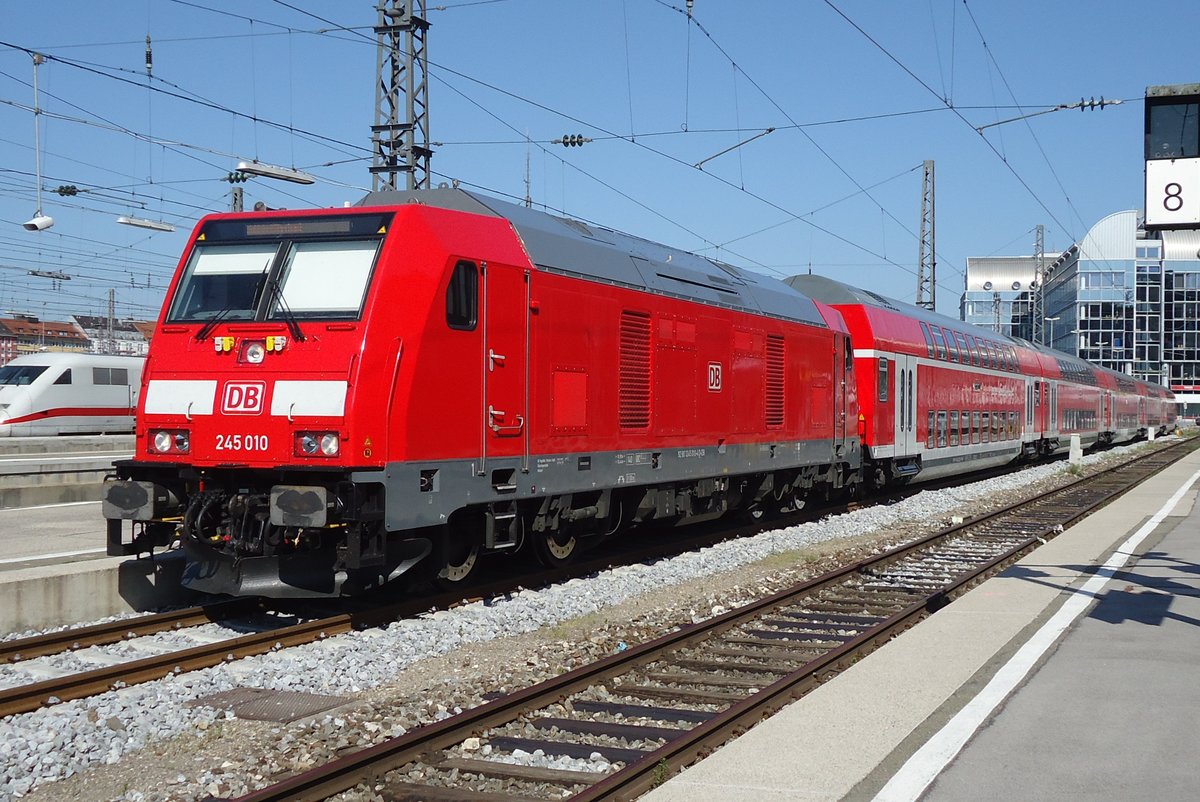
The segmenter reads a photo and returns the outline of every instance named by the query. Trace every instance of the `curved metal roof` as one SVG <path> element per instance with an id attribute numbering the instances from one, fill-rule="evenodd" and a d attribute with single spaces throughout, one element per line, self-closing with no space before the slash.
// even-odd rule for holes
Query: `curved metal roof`
<path id="1" fill-rule="evenodd" d="M 811 299 L 798 294 L 780 281 L 678 249 L 619 232 L 502 201 L 462 189 L 442 188 L 428 190 L 369 193 L 358 206 L 393 206 L 413 203 L 507 219 L 512 224 L 534 265 L 543 270 L 577 276 L 724 307 L 822 326 L 827 326 Z"/>

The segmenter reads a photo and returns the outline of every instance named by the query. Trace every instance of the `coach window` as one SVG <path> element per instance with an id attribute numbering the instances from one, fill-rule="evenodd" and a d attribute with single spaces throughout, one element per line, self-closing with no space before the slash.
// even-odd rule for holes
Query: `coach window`
<path id="1" fill-rule="evenodd" d="M 92 367 L 92 385 L 117 385 L 121 386 L 128 385 L 128 377 L 126 368 L 114 368 Z"/>
<path id="2" fill-rule="evenodd" d="M 878 360 L 877 395 L 879 401 L 887 401 L 889 396 L 889 388 L 890 384 L 889 379 L 889 364 L 888 359 L 882 356 Z"/>
<path id="3" fill-rule="evenodd" d="M 929 358 L 933 358 L 935 354 L 934 346 L 928 325 L 924 322 L 920 322 L 920 327 L 927 346 L 927 354 Z"/>
<path id="4" fill-rule="evenodd" d="M 941 360 L 947 360 L 947 351 L 945 342 L 942 331 L 939 327 L 930 325 L 930 329 L 934 341 L 936 352 L 936 357 Z"/>
<path id="5" fill-rule="evenodd" d="M 949 357 L 952 362 L 959 362 L 959 349 L 956 343 L 956 333 L 947 329 L 945 333 L 948 349 Z"/>
<path id="6" fill-rule="evenodd" d="M 935 448 L 935 412 L 931 410 L 928 413 L 928 421 L 926 445 L 927 448 Z"/>
<path id="7" fill-rule="evenodd" d="M 977 342 L 974 337 L 968 335 L 967 338 L 968 347 L 971 357 L 971 365 L 978 367 L 980 364 L 979 353 L 977 345 Z"/>
<path id="8" fill-rule="evenodd" d="M 970 353 L 968 349 L 967 338 L 962 334 L 955 331 L 955 338 L 961 357 L 961 362 L 965 365 L 970 364 Z"/>
<path id="9" fill-rule="evenodd" d="M 66 368 L 63 372 L 54 382 L 55 385 L 68 385 L 72 384 L 71 368 Z"/>
<path id="10" fill-rule="evenodd" d="M 954 446 L 959 445 L 959 410 L 952 410 L 949 414 L 949 445 Z"/>
<path id="11" fill-rule="evenodd" d="M 943 410 L 937 412 L 937 447 L 945 447 L 947 444 L 947 412 Z"/>
<path id="12" fill-rule="evenodd" d="M 980 431 L 982 442 L 986 443 L 990 442 L 990 411 L 983 411 L 981 414 L 981 420 Z"/>
<path id="13" fill-rule="evenodd" d="M 459 261 L 455 267 L 448 286 L 446 297 L 446 307 L 447 323 L 451 329 L 466 330 L 474 330 L 477 324 L 478 296 L 478 270 L 474 263 L 467 261 Z"/>
<path id="14" fill-rule="evenodd" d="M 981 420 L 979 411 L 972 411 L 971 442 L 974 444 L 980 444 L 980 432 Z"/>
<path id="15" fill-rule="evenodd" d="M 1018 432 L 1017 419 L 1017 415 L 1015 411 L 1010 410 L 1008 413 L 1009 439 L 1017 439 Z"/>
<path id="16" fill-rule="evenodd" d="M 967 445 L 970 443 L 970 412 L 964 409 L 961 413 L 961 445 Z"/>

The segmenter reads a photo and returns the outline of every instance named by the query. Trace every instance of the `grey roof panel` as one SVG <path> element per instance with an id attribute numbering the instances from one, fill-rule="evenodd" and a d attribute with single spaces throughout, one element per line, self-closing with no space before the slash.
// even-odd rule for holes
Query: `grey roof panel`
<path id="1" fill-rule="evenodd" d="M 814 303 L 776 280 L 691 253 L 617 231 L 558 216 L 459 189 L 443 188 L 410 192 L 373 192 L 360 201 L 360 206 L 397 205 L 411 202 L 504 218 L 513 225 L 533 263 L 539 268 L 730 308 L 826 326 Z"/>

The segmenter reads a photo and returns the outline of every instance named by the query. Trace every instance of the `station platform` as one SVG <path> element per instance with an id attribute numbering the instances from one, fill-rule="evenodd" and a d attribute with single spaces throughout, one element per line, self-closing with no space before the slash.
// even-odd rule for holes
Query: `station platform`
<path id="1" fill-rule="evenodd" d="M 1200 694 L 1200 513 L 1194 508 L 1200 481 L 1200 452 L 1195 452 L 1067 531 L 758 726 L 643 797 L 648 802 L 702 802 L 706 800 L 941 800 L 1182 799 L 1195 797 L 1194 741 Z"/>

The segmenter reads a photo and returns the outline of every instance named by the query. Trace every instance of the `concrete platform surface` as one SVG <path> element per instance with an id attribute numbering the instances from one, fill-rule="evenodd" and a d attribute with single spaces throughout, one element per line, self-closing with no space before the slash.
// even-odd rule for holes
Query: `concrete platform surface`
<path id="1" fill-rule="evenodd" d="M 76 623 L 116 614 L 190 602 L 195 596 L 177 587 L 182 568 L 181 553 L 171 553 L 157 560 L 106 557 L 105 550 L 106 529 L 98 501 L 0 510 L 0 633 L 21 632 L 30 629 Z"/>
<path id="2" fill-rule="evenodd" d="M 53 505 L 0 509 L 0 573 L 37 563 L 60 559 L 84 559 L 105 553 L 106 523 L 101 514 L 101 503 L 97 500 Z"/>
<path id="3" fill-rule="evenodd" d="M 1200 651 L 1200 600 L 1194 597 L 1200 569 L 1200 516 L 1193 513 L 1200 454 L 1195 452 L 988 581 L 743 736 L 643 797 L 648 802 L 874 799 L 973 799 L 1182 798 L 1180 773 L 1192 772 L 1191 795 L 1195 788 L 1194 760 L 1181 761 L 1179 751 L 1193 744 Z M 942 771 L 961 746 L 945 733 L 962 725 L 968 711 L 983 710 L 980 722 L 994 714 L 979 701 L 1010 676 L 1019 689 L 989 727 L 968 744 L 957 763 Z M 1102 562 L 1133 533 L 1147 532 L 1140 548 L 1156 555 L 1118 575 L 1101 594 L 1106 573 L 1080 593 Z M 1034 678 L 1021 688 L 1025 675 L 1013 667 L 1038 637 L 1059 649 L 1049 657 L 1033 655 Z M 1089 616 L 1063 637 L 1053 627 L 1073 600 Z M 1171 510 L 1143 526 L 1171 500 Z M 1123 751 L 1121 760 L 1105 755 Z M 969 725 L 962 740 L 975 734 Z"/>

